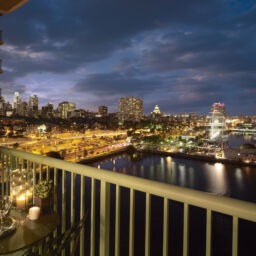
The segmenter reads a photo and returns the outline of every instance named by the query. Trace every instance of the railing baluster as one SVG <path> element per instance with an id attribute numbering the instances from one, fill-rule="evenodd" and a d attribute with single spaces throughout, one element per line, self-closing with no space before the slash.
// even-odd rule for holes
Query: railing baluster
<path id="1" fill-rule="evenodd" d="M 17 158 L 16 160 L 17 157 L 11 155 L 9 160 L 10 162 L 11 169 L 12 171 L 16 169 L 17 169 L 18 165 L 17 164 Z"/>
<path id="2" fill-rule="evenodd" d="M 42 170 L 43 168 L 41 163 L 39 166 L 39 180 L 42 180 L 43 176 L 42 178 Z"/>
<path id="3" fill-rule="evenodd" d="M 169 228 L 169 202 L 168 198 L 164 198 L 164 204 L 163 227 L 163 256 L 167 256 L 168 254 L 168 240 L 169 236 L 168 232 Z"/>
<path id="4" fill-rule="evenodd" d="M 95 179 L 92 178 L 91 181 L 91 225 L 90 242 L 90 255 L 93 256 L 95 255 L 95 204 L 96 200 L 95 185 Z"/>
<path id="5" fill-rule="evenodd" d="M 232 237 L 232 256 L 237 256 L 238 254 L 238 217 L 234 216 L 233 216 Z"/>
<path id="6" fill-rule="evenodd" d="M 206 216 L 206 256 L 210 256 L 211 254 L 211 243 L 212 227 L 212 211 L 209 209 L 207 209 Z"/>
<path id="7" fill-rule="evenodd" d="M 6 177 L 4 182 L 5 182 L 6 189 L 5 193 L 6 195 L 10 195 L 10 184 L 9 179 L 10 181 L 10 175 L 9 177 L 10 172 L 9 172 L 8 168 L 4 169 L 6 170 L 5 173 L 5 177 Z M 4 184 L 3 182 L 2 184 Z"/>
<path id="8" fill-rule="evenodd" d="M 57 168 L 54 168 L 54 174 L 53 178 L 54 186 L 54 212 L 57 212 L 58 211 L 58 207 L 57 206 L 58 204 L 57 199 L 58 201 L 58 196 L 57 189 L 59 185 L 58 180 L 58 172 Z"/>
<path id="9" fill-rule="evenodd" d="M 115 217 L 115 256 L 119 256 L 120 252 L 120 186 L 118 185 L 116 185 L 116 200 Z"/>
<path id="10" fill-rule="evenodd" d="M 145 256 L 149 256 L 150 254 L 150 228 L 151 212 L 151 198 L 149 193 L 146 193 L 146 204 L 145 221 Z"/>
<path id="11" fill-rule="evenodd" d="M 70 187 L 71 188 L 70 195 L 70 221 L 71 227 L 75 222 L 75 186 L 74 182 L 75 178 L 75 174 L 73 173 L 71 173 L 71 177 L 70 182 L 71 182 Z M 72 253 L 72 249 L 73 247 L 74 241 L 71 241 L 70 250 L 71 254 Z"/>
<path id="12" fill-rule="evenodd" d="M 75 223 L 75 211 L 74 213 L 75 205 L 75 186 L 74 182 L 75 178 L 75 174 L 73 173 L 71 173 L 71 185 L 70 183 L 71 189 L 70 204 L 70 219 L 71 225 Z"/>
<path id="13" fill-rule="evenodd" d="M 33 182 L 33 191 L 35 191 L 36 179 L 36 173 L 35 162 L 32 163 L 32 168 Z M 35 202 L 35 193 L 33 193 L 33 205 Z"/>
<path id="14" fill-rule="evenodd" d="M 188 243 L 189 235 L 189 207 L 187 203 L 184 203 L 184 212 L 183 229 L 183 256 L 188 256 L 188 247 L 189 241 Z"/>
<path id="15" fill-rule="evenodd" d="M 130 206 L 129 223 L 129 256 L 133 256 L 134 254 L 134 220 L 135 202 L 135 194 L 134 189 L 130 189 Z"/>
<path id="16" fill-rule="evenodd" d="M 103 181 L 101 181 L 100 196 L 100 255 L 103 256 L 108 256 L 109 254 L 109 240 L 110 220 L 110 183 Z"/>
<path id="17" fill-rule="evenodd" d="M 64 233 L 66 229 L 66 171 L 64 170 L 62 170 L 62 220 L 61 218 L 62 226 L 62 232 Z M 65 252 L 62 253 L 65 255 Z"/>
<path id="18" fill-rule="evenodd" d="M 80 175 L 81 179 L 80 186 L 80 194 L 81 192 L 80 197 L 80 219 L 84 216 L 85 212 L 85 184 L 84 179 L 85 179 L 83 175 Z M 78 255 L 84 255 L 84 226 L 81 231 L 80 238 L 80 254 Z"/>
<path id="19" fill-rule="evenodd" d="M 54 190 L 53 192 L 54 202 L 53 206 L 54 210 L 55 213 L 59 213 L 58 204 L 58 191 L 57 191 L 59 186 L 58 179 L 58 170 L 59 169 L 55 168 L 52 170 L 54 171 L 53 178 Z M 58 229 L 56 229 L 55 231 L 54 229 L 53 236 L 56 237 L 58 233 Z"/>
<path id="20" fill-rule="evenodd" d="M 3 186 L 4 182 L 4 175 L 6 168 L 7 170 L 7 165 L 5 166 L 4 162 L 5 162 L 4 160 L 5 156 L 2 152 L 1 155 L 1 194 L 3 197 L 4 191 L 4 184 Z"/>
<path id="21" fill-rule="evenodd" d="M 50 178 L 50 170 L 49 166 L 47 166 L 46 173 L 46 179 L 49 180 Z"/>

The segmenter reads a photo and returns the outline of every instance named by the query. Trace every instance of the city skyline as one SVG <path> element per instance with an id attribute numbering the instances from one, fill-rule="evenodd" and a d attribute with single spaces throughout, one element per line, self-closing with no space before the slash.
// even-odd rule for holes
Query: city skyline
<path id="1" fill-rule="evenodd" d="M 14 92 L 13 98 L 10 102 L 6 100 L 4 95 L 2 95 L 2 88 L 0 88 L 0 97 L 3 104 L 1 106 L 1 110 L 4 111 L 16 110 L 20 108 L 26 110 L 28 106 L 34 108 L 35 111 L 41 110 L 46 107 L 52 106 L 53 110 L 57 110 L 61 105 L 72 104 L 70 111 L 79 110 L 83 110 L 96 113 L 102 112 L 105 115 L 109 113 L 108 106 L 98 105 L 96 111 L 89 109 L 80 109 L 76 108 L 76 102 L 67 101 L 57 102 L 54 105 L 50 100 L 44 105 L 40 104 L 40 99 L 35 95 L 31 95 L 28 100 L 21 97 L 23 96 L 18 93 L 20 92 Z M 128 116 L 130 109 L 133 113 L 133 109 L 139 113 L 141 113 L 137 115 L 149 114 L 153 113 L 167 115 L 171 115 L 174 113 L 165 113 L 161 111 L 158 104 L 155 105 L 153 110 L 149 113 L 145 113 L 143 107 L 144 103 L 141 98 L 136 98 L 132 96 L 125 96 L 127 97 L 122 97 L 118 99 L 118 107 L 117 111 L 112 113 L 128 112 Z M 225 110 L 226 108 L 225 103 L 218 102 L 214 102 L 209 108 L 209 112 L 206 114 L 211 114 L 214 108 L 217 109 L 222 109 L 224 110 L 223 114 L 226 115 Z M 178 114 L 198 114 L 195 112 L 188 112 L 190 113 L 179 112 Z M 131 104 L 131 108 L 127 107 Z M 12 105 L 12 109 L 8 108 Z M 124 103 L 122 107 L 122 103 Z"/>
<path id="2" fill-rule="evenodd" d="M 1 27 L 4 44 L 0 48 L 0 56 L 4 72 L 0 78 L 0 87 L 7 100 L 11 101 L 16 90 L 26 99 L 35 94 L 40 98 L 40 106 L 45 105 L 50 101 L 55 105 L 63 101 L 76 102 L 78 108 L 97 110 L 99 105 L 108 106 L 110 112 L 116 112 L 118 108 L 118 98 L 130 96 L 142 98 L 144 103 L 144 113 L 150 113 L 158 104 L 162 112 L 169 113 L 194 112 L 201 114 L 208 114 L 210 105 L 214 102 L 224 102 L 227 107 L 227 115 L 255 115 L 255 107 L 256 77 L 255 72 L 256 62 L 254 46 L 256 41 L 255 28 L 256 7 L 253 1 L 229 1 L 217 0 L 209 2 L 196 0 L 175 2 L 162 0 L 157 2 L 153 1 L 128 2 L 112 1 L 101 2 L 100 1 L 63 1 L 59 4 L 40 1 L 31 1 L 12 13 L 1 17 Z"/>

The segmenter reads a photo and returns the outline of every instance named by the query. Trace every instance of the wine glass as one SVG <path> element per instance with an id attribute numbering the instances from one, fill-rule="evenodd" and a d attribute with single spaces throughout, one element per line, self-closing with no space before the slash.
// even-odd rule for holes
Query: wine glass
<path id="1" fill-rule="evenodd" d="M 0 222 L 1 220 L 0 228 L 0 232 L 4 227 L 4 217 L 9 213 L 12 203 L 11 197 L 6 195 L 4 196 L 0 196 Z"/>

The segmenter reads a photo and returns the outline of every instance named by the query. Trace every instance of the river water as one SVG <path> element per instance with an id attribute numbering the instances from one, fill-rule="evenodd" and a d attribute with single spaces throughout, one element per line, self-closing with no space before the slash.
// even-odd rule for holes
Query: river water
<path id="1" fill-rule="evenodd" d="M 253 202 L 256 202 L 256 167 L 242 166 L 230 164 L 214 163 L 196 160 L 164 156 L 155 154 L 133 153 L 124 153 L 103 160 L 94 162 L 91 165 L 99 168 L 135 176 L 166 183 L 203 191 L 219 195 L 231 197 Z M 233 147 L 240 145 L 244 138 L 240 136 L 233 136 L 229 143 Z"/>
<path id="2" fill-rule="evenodd" d="M 256 203 L 256 167 L 242 166 L 230 164 L 213 163 L 189 159 L 171 157 L 153 154 L 135 153 L 125 153 L 91 163 L 92 166 L 107 170 L 135 176 L 157 181 L 212 193 L 218 195 L 236 198 Z M 220 256 L 226 256 L 231 255 L 232 219 L 226 216 L 214 213 L 213 217 L 212 244 L 213 242 L 212 255 Z M 190 255 L 196 256 L 205 255 L 205 212 L 199 209 L 191 207 L 190 213 L 191 232 L 196 234 L 190 236 L 189 245 Z M 182 255 L 182 225 L 183 213 L 182 206 L 175 202 L 171 202 L 170 215 L 174 217 L 170 222 L 170 235 L 169 242 L 171 246 L 169 251 L 170 255 Z M 141 194 L 136 195 L 135 230 L 135 250 L 134 255 L 139 256 L 144 254 L 144 242 L 143 238 L 145 207 L 145 199 Z M 254 255 L 256 240 L 255 236 L 249 235 L 256 232 L 256 227 L 255 223 L 245 222 L 240 221 L 239 246 L 239 255 Z M 162 225 L 159 221 L 158 216 L 163 214 L 162 201 L 156 200 L 152 198 L 152 211 L 151 213 L 153 234 L 162 234 Z M 126 190 L 122 192 L 121 216 L 125 216 L 121 221 L 122 234 L 128 234 L 129 194 Z M 151 237 L 151 255 L 157 256 L 162 254 L 161 239 L 161 235 Z M 128 255 L 128 240 L 127 236 L 120 236 L 120 244 L 121 255 Z M 240 145 L 243 138 L 236 136 L 229 142 L 232 147 Z M 110 249 L 113 254 L 113 248 Z"/>

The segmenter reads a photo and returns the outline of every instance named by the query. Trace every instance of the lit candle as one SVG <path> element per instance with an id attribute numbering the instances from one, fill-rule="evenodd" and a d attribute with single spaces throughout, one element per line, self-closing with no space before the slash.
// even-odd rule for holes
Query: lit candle
<path id="1" fill-rule="evenodd" d="M 17 208 L 19 208 L 20 209 L 25 208 L 26 198 L 24 194 L 21 195 L 17 197 L 16 198 L 16 204 Z"/>
<path id="2" fill-rule="evenodd" d="M 32 199 L 32 192 L 28 190 L 26 192 L 26 197 L 28 202 L 30 202 Z"/>
<path id="3" fill-rule="evenodd" d="M 36 206 L 29 208 L 29 212 L 28 217 L 30 220 L 35 220 L 39 218 L 40 214 L 40 208 Z"/>
<path id="4" fill-rule="evenodd" d="M 16 196 L 17 192 L 14 190 L 10 192 L 11 197 L 12 196 Z"/>

